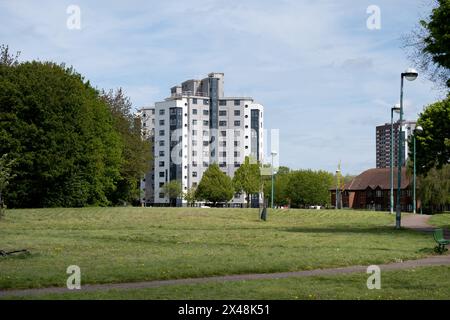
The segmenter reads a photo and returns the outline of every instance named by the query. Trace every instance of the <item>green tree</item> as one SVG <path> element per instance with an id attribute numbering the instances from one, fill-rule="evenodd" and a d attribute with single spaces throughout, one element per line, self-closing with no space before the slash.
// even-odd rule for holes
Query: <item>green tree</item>
<path id="1" fill-rule="evenodd" d="M 312 205 L 330 205 L 329 189 L 333 182 L 333 174 L 324 171 L 300 170 L 296 171 L 292 171 L 289 175 L 289 180 L 287 190 L 287 195 L 290 200 L 293 207 L 306 207 Z"/>
<path id="2" fill-rule="evenodd" d="M 429 75 L 430 79 L 444 86 L 450 87 L 450 43 L 449 39 L 450 33 L 450 1 L 448 0 L 434 0 L 435 5 L 427 19 L 419 21 L 419 26 L 405 40 L 405 45 L 411 49 L 409 54 L 415 65 L 417 65 L 422 72 Z"/>
<path id="3" fill-rule="evenodd" d="M 280 166 L 274 176 L 274 205 L 279 206 L 285 206 L 291 204 L 287 193 L 289 183 L 290 169 L 287 167 Z M 264 181 L 264 192 L 265 196 L 268 200 L 270 206 L 271 201 L 271 197 L 272 185 L 271 176 L 266 176 L 266 179 Z"/>
<path id="4" fill-rule="evenodd" d="M 207 201 L 213 203 L 214 207 L 218 202 L 227 202 L 232 199 L 234 194 L 234 190 L 231 178 L 221 171 L 218 165 L 215 163 L 208 167 L 208 169 L 204 172 L 201 180 L 196 190 L 196 198 L 198 199 Z"/>
<path id="5" fill-rule="evenodd" d="M 432 168 L 426 176 L 418 176 L 418 184 L 419 188 L 418 193 L 418 197 L 421 201 L 422 205 L 426 210 L 430 210 L 431 213 L 444 211 L 445 206 L 450 206 L 450 165 L 446 164 L 440 169 Z"/>
<path id="6" fill-rule="evenodd" d="M 171 206 L 175 206 L 176 205 L 176 201 L 181 195 L 182 197 L 182 186 L 180 181 L 176 180 L 172 180 L 164 184 L 165 185 L 161 188 L 166 197 L 168 197 L 170 201 Z"/>
<path id="7" fill-rule="evenodd" d="M 250 195 L 258 193 L 261 191 L 262 180 L 261 177 L 259 165 L 258 163 L 251 163 L 250 158 L 246 157 L 243 164 L 236 170 L 234 176 L 232 180 L 235 192 L 245 192 L 247 204 L 247 209 L 250 205 Z"/>
<path id="8" fill-rule="evenodd" d="M 194 187 L 190 187 L 185 193 L 184 191 L 183 198 L 187 201 L 187 205 L 192 207 L 195 203 L 196 199 L 196 188 Z"/>
<path id="9" fill-rule="evenodd" d="M 416 132 L 416 169 L 418 174 L 425 174 L 430 170 L 435 167 L 439 170 L 444 165 L 450 163 L 450 95 L 444 100 L 427 106 L 419 116 L 417 123 L 419 125 L 423 128 L 423 131 Z M 413 158 L 412 149 L 411 147 L 409 157 Z"/>
<path id="10" fill-rule="evenodd" d="M 19 63 L 18 59 L 20 55 L 20 51 L 15 54 L 10 54 L 9 50 L 9 46 L 3 45 L 1 45 L 0 48 L 0 65 L 9 66 L 17 66 Z"/>
<path id="11" fill-rule="evenodd" d="M 90 83 L 72 69 L 49 62 L 31 62 L 15 63 L 10 61 L 6 63 L 0 63 L 0 154 L 7 153 L 16 160 L 14 167 L 15 176 L 6 188 L 4 196 L 11 207 L 37 207 L 103 205 L 110 205 L 109 196 L 116 189 L 116 184 L 120 177 L 120 169 L 122 161 L 122 142 L 113 125 L 113 118 L 106 104 L 100 99 L 98 91 L 92 87 Z M 6 56 L 4 51 L 0 56 Z"/>
<path id="12" fill-rule="evenodd" d="M 5 154 L 0 157 L 0 218 L 3 216 L 4 212 L 4 204 L 2 196 L 3 191 L 5 190 L 8 185 L 10 180 L 14 178 L 15 176 L 12 172 L 12 167 L 14 163 L 14 160 L 9 159 L 8 155 L 6 154 Z"/>
<path id="13" fill-rule="evenodd" d="M 151 142 L 142 138 L 142 125 L 139 117 L 135 116 L 132 111 L 132 104 L 130 100 L 124 93 L 121 87 L 115 91 L 102 92 L 102 98 L 107 104 L 112 114 L 115 131 L 119 133 L 121 139 L 123 160 L 121 165 L 120 172 L 121 179 L 117 183 L 117 187 L 111 197 L 113 202 L 116 203 L 124 201 L 129 202 L 133 202 L 139 198 L 139 182 L 143 175 L 150 170 L 150 165 L 152 158 L 151 149 Z"/>

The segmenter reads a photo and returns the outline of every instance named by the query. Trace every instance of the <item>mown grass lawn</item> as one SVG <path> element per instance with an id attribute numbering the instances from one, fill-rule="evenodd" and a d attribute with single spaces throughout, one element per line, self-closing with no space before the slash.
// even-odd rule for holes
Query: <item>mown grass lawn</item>
<path id="1" fill-rule="evenodd" d="M 434 225 L 435 226 L 450 229 L 450 213 L 443 213 L 441 214 L 437 214 L 433 215 L 430 219 L 430 224 Z"/>
<path id="2" fill-rule="evenodd" d="M 393 230 L 394 217 L 386 213 L 372 212 L 321 210 L 291 210 L 269 211 L 269 221 L 259 221 L 257 209 L 148 208 L 94 208 L 66 209 L 42 209 L 8 210 L 5 220 L 0 220 L 0 249 L 7 250 L 27 248 L 32 254 L 28 256 L 0 258 L 0 289 L 58 286 L 65 286 L 67 277 L 66 270 L 69 265 L 78 265 L 81 269 L 82 283 L 103 283 L 210 276 L 215 275 L 291 271 L 361 264 L 365 265 L 391 262 L 400 259 L 415 259 L 430 254 L 435 244 L 429 235 L 406 230 Z"/>
<path id="3" fill-rule="evenodd" d="M 253 299 L 260 300 L 272 300 L 283 299 L 288 300 L 359 299 L 375 299 L 390 300 L 413 299 L 450 299 L 450 266 L 424 267 L 406 270 L 381 272 L 381 288 L 369 290 L 366 285 L 368 274 L 355 274 L 299 278 L 221 282 L 213 282 L 201 284 L 179 285 L 133 290 L 116 290 L 89 292 L 76 291 L 59 294 L 48 294 L 33 296 L 17 297 L 11 296 L 4 299 L 48 299 L 52 300 L 61 299 L 117 299 L 188 300 L 192 299 L 197 300 L 249 300 Z"/>

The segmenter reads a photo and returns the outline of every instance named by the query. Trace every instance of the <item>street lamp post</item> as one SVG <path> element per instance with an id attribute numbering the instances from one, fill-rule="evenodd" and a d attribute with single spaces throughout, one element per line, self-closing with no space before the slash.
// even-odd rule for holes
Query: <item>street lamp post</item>
<path id="1" fill-rule="evenodd" d="M 273 161 L 274 157 L 277 153 L 273 151 L 271 153 L 272 158 L 271 169 L 271 181 L 272 179 L 271 186 L 271 208 L 274 209 L 274 168 Z"/>
<path id="2" fill-rule="evenodd" d="M 417 126 L 414 131 L 413 136 L 413 213 L 416 214 L 416 202 L 417 204 L 416 197 L 416 133 L 419 132 L 423 131 L 423 129 L 421 126 Z"/>
<path id="3" fill-rule="evenodd" d="M 402 155 L 403 145 L 402 125 L 403 119 L 403 89 L 404 77 L 409 81 L 413 81 L 418 77 L 418 72 L 414 69 L 408 68 L 405 72 L 401 73 L 401 77 L 400 100 L 400 108 L 399 131 L 399 135 L 398 158 L 398 179 L 397 188 L 396 219 L 396 229 L 401 229 L 401 202 L 400 204 L 401 198 L 401 174 L 403 159 Z"/>
<path id="4" fill-rule="evenodd" d="M 399 111 L 400 113 L 400 109 L 399 105 L 397 105 L 391 108 L 391 117 L 390 138 L 390 213 L 393 214 L 394 212 L 394 200 L 393 187 L 394 189 L 393 182 L 394 173 L 393 170 L 393 120 L 393 115 L 394 111 L 398 113 Z"/>
<path id="5" fill-rule="evenodd" d="M 339 177 L 340 171 L 338 168 L 336 171 L 336 195 L 335 208 L 338 209 L 339 203 Z"/>

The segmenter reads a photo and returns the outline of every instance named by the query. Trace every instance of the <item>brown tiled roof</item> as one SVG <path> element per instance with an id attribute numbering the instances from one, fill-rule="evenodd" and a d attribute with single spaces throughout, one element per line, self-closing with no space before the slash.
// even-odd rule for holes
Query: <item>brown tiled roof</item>
<path id="1" fill-rule="evenodd" d="M 353 191 L 360 190 L 364 190 L 369 187 L 372 189 L 380 188 L 384 190 L 390 190 L 390 168 L 372 168 L 374 169 L 369 169 L 363 172 L 351 181 L 345 185 L 345 190 Z M 410 183 L 410 179 L 406 173 L 406 168 L 402 168 L 401 184 L 401 188 L 403 189 L 407 188 Z M 397 179 L 398 173 L 397 168 L 394 168 L 394 188 L 397 188 Z"/>

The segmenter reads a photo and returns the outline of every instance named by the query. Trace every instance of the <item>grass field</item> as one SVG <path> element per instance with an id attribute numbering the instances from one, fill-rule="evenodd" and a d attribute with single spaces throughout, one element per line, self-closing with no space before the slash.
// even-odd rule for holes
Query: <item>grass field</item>
<path id="1" fill-rule="evenodd" d="M 443 214 L 437 214 L 432 216 L 429 223 L 435 226 L 450 229 L 450 213 L 445 213 Z"/>
<path id="2" fill-rule="evenodd" d="M 379 212 L 295 210 L 269 211 L 269 219 L 266 223 L 258 220 L 258 210 L 250 209 L 151 208 L 85 208 L 81 209 L 43 209 L 9 210 L 5 219 L 0 221 L 0 249 L 7 250 L 27 248 L 32 254 L 27 256 L 0 258 L 0 289 L 57 286 L 65 286 L 67 277 L 66 268 L 70 265 L 79 265 L 82 273 L 82 283 L 103 283 L 210 276 L 214 275 L 292 271 L 361 264 L 365 265 L 391 262 L 400 259 L 412 259 L 431 254 L 434 246 L 433 240 L 428 235 L 406 230 L 395 231 L 393 227 L 394 217 L 388 214 Z"/>
<path id="3" fill-rule="evenodd" d="M 346 275 L 264 280 L 238 281 L 233 282 L 180 285 L 134 290 L 117 290 L 90 292 L 72 292 L 61 294 L 51 294 L 23 297 L 23 299 L 128 299 L 152 299 L 156 300 L 163 299 L 184 300 L 195 299 L 199 300 L 232 299 L 240 300 L 245 299 L 270 300 L 278 299 L 293 300 L 352 299 L 376 299 L 389 300 L 412 299 L 450 299 L 450 266 L 424 267 L 408 270 L 381 272 L 381 289 L 369 290 L 366 285 L 368 275 L 363 273 Z M 17 299 L 17 297 L 6 297 L 10 299 Z"/>

